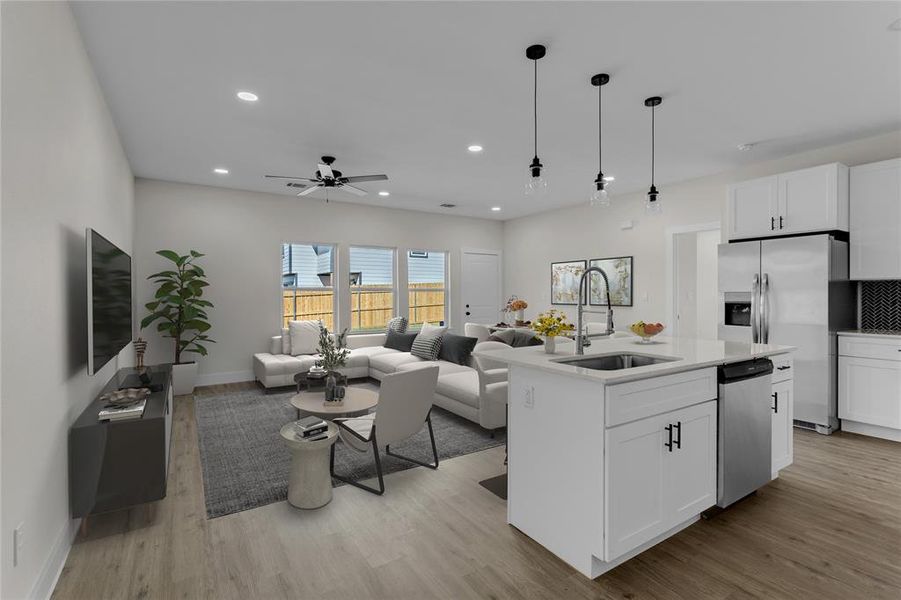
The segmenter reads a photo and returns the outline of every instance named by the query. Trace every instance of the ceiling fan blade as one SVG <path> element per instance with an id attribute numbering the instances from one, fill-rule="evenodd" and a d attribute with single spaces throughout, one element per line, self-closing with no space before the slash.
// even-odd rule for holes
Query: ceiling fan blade
<path id="1" fill-rule="evenodd" d="M 306 196 L 312 193 L 321 187 L 322 186 L 315 185 L 317 186 L 312 186 L 302 191 L 297 194 L 297 197 L 301 197 Z"/>
<path id="2" fill-rule="evenodd" d="M 316 183 L 317 180 L 304 177 L 281 176 L 277 175 L 265 175 L 265 178 L 278 179 L 288 179 L 302 181 L 306 181 Z"/>
<path id="3" fill-rule="evenodd" d="M 383 181 L 388 180 L 388 176 L 383 174 L 379 174 L 377 175 L 351 176 L 347 177 L 343 177 L 339 179 L 341 182 L 348 183 L 354 183 L 376 181 Z"/>
<path id="4" fill-rule="evenodd" d="M 368 195 L 366 191 L 347 184 L 342 183 L 337 186 L 341 189 L 356 195 L 359 196 L 363 196 Z"/>
<path id="5" fill-rule="evenodd" d="M 334 179 L 332 168 L 328 165 L 322 164 L 318 164 L 319 173 L 323 179 Z"/>

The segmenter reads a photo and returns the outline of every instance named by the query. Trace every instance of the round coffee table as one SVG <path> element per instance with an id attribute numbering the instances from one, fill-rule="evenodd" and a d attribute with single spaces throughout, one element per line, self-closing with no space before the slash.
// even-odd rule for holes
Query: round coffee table
<path id="1" fill-rule="evenodd" d="M 290 450 L 292 455 L 288 486 L 288 502 L 293 506 L 303 509 L 314 509 L 326 505 L 332 498 L 332 486 L 329 461 L 330 447 L 337 441 L 338 429 L 334 423 L 328 423 L 327 437 L 319 440 L 307 441 L 296 438 L 294 422 L 283 425 L 280 431 L 282 438 Z"/>
<path id="2" fill-rule="evenodd" d="M 297 409 L 298 419 L 302 413 L 317 416 L 326 420 L 342 417 L 359 416 L 367 413 L 378 404 L 378 392 L 358 387 L 347 387 L 345 396 L 342 405 L 338 406 L 325 402 L 325 396 L 324 391 L 310 391 L 300 392 L 291 398 L 291 404 Z"/>

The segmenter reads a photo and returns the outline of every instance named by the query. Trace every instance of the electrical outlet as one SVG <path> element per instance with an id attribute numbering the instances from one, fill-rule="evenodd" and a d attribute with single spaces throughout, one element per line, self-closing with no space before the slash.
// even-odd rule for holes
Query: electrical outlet
<path id="1" fill-rule="evenodd" d="M 16 527 L 13 532 L 13 567 L 18 566 L 23 557 L 24 541 L 24 521 Z"/>
<path id="2" fill-rule="evenodd" d="M 525 390 L 524 399 L 524 407 L 530 409 L 534 408 L 534 387 L 530 387 Z"/>

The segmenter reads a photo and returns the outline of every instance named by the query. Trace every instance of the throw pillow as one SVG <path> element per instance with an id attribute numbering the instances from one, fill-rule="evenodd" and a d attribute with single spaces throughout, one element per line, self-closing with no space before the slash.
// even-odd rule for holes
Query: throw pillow
<path id="1" fill-rule="evenodd" d="M 386 328 L 386 334 L 393 331 L 402 334 L 406 332 L 408 325 L 408 319 L 402 316 L 398 316 L 393 318 L 388 321 Z"/>
<path id="2" fill-rule="evenodd" d="M 320 321 L 289 321 L 290 343 L 290 350 L 292 355 L 316 354 L 318 351 Z"/>
<path id="3" fill-rule="evenodd" d="M 514 330 L 513 340 L 511 345 L 515 348 L 538 345 L 542 345 L 543 342 L 530 332 Z"/>
<path id="4" fill-rule="evenodd" d="M 291 354 L 290 335 L 289 328 L 283 328 L 281 331 L 281 344 L 282 354 L 289 355 Z"/>
<path id="5" fill-rule="evenodd" d="M 399 333 L 389 329 L 387 333 L 386 340 L 383 347 L 397 350 L 401 352 L 410 352 L 414 341 L 418 334 L 416 333 Z"/>
<path id="6" fill-rule="evenodd" d="M 411 355 L 427 360 L 433 361 L 437 359 L 441 349 L 443 334 L 443 329 L 442 331 L 420 332 L 414 339 L 411 349 Z"/>
<path id="7" fill-rule="evenodd" d="M 427 322 L 424 322 L 420 330 L 421 333 L 438 332 L 442 335 L 447 331 L 447 326 L 439 325 L 433 325 Z"/>
<path id="8" fill-rule="evenodd" d="M 501 329 L 495 331 L 490 337 L 489 335 L 488 341 L 498 341 L 512 346 L 515 336 L 515 330 L 511 329 Z"/>
<path id="9" fill-rule="evenodd" d="M 466 365 L 475 346 L 478 342 L 478 338 L 457 335 L 448 333 L 443 336 L 439 353 L 439 359 L 454 363 L 461 365 Z"/>

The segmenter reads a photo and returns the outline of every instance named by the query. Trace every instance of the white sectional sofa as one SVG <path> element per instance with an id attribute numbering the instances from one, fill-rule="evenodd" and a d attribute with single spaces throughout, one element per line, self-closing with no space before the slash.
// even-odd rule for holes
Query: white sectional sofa
<path id="1" fill-rule="evenodd" d="M 465 366 L 443 360 L 429 361 L 394 349 L 384 348 L 385 333 L 347 336 L 347 347 L 351 350 L 346 366 L 338 370 L 350 379 L 368 377 L 379 380 L 387 374 L 438 364 L 439 374 L 434 401 L 436 405 L 490 429 L 504 427 L 506 423 L 505 409 L 507 392 L 507 370 L 491 364 L 482 364 L 472 355 Z M 282 354 L 282 336 L 276 336 L 271 339 L 269 352 L 253 354 L 254 378 L 267 388 L 294 385 L 294 375 L 309 370 L 317 360 L 317 355 L 304 355 L 294 356 Z M 483 340 L 476 345 L 476 349 L 507 348 L 504 343 Z"/>

